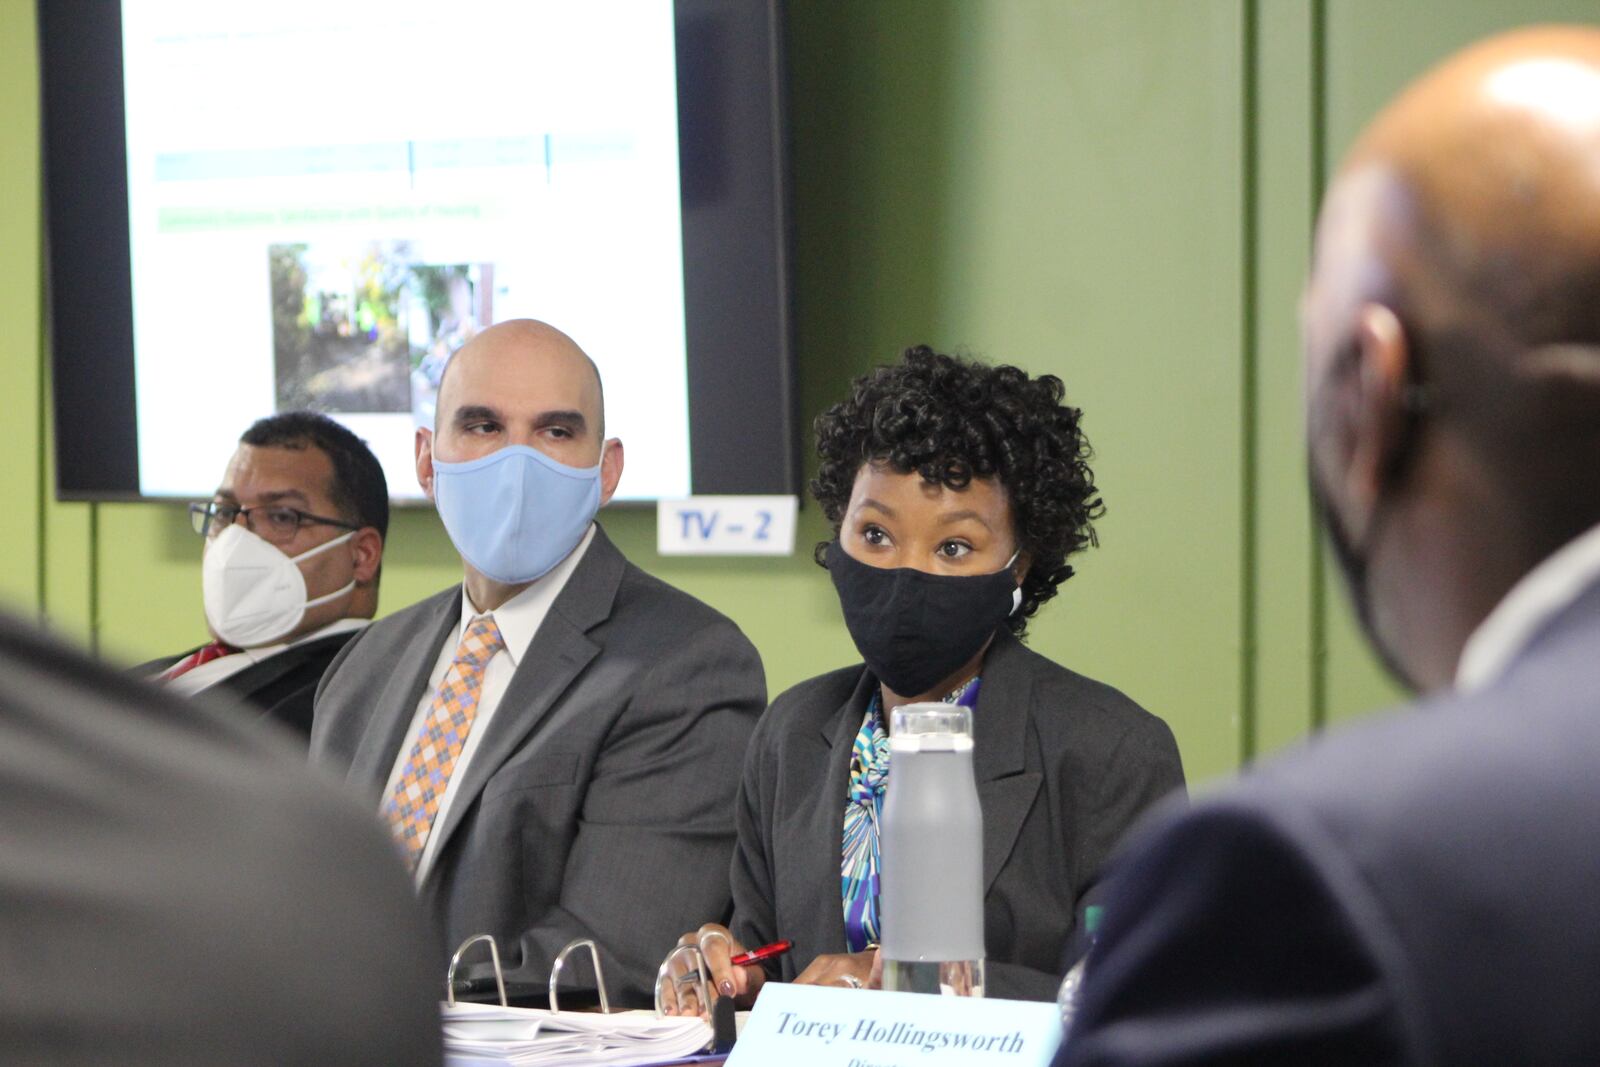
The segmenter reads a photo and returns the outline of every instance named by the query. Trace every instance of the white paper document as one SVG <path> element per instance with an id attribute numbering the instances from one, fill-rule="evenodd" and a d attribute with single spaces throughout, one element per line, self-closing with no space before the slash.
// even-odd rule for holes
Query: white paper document
<path id="1" fill-rule="evenodd" d="M 552 1013 L 545 1009 L 459 1003 L 453 1006 L 441 1005 L 446 1067 L 561 1067 L 567 1065 L 604 1065 L 608 1067 L 632 1067 L 695 1055 L 711 1041 L 710 1024 L 698 1017 L 657 1018 L 649 1011 L 631 1011 L 606 1014 L 575 1012 Z"/>

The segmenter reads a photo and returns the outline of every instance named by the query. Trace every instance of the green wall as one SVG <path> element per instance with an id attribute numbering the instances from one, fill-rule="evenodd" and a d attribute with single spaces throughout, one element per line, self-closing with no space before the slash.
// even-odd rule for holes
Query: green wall
<path id="1" fill-rule="evenodd" d="M 1034 626 L 1035 649 L 1121 687 L 1174 725 L 1193 780 L 1213 778 L 1318 726 L 1394 699 L 1351 627 L 1342 596 L 1313 539 L 1305 502 L 1295 310 L 1319 180 L 1380 103 L 1424 67 L 1469 40 L 1508 25 L 1545 20 L 1600 20 L 1600 0 L 789 0 L 801 408 L 807 424 L 862 369 L 920 341 L 1059 375 L 1086 414 L 1108 512 L 1099 529 L 1102 543 Z M 176 506 L 54 503 L 48 462 L 36 73 L 32 0 L 0 0 L 0 363 L 10 462 L 0 467 L 0 592 L 14 608 L 123 662 L 177 650 L 201 638 L 197 542 Z M 773 691 L 853 658 L 828 582 L 803 551 L 788 561 L 662 559 L 655 554 L 652 510 L 611 510 L 602 521 L 634 561 L 733 615 L 762 650 Z M 407 509 L 394 520 L 381 605 L 390 612 L 459 578 L 457 561 L 432 511 Z M 802 513 L 801 548 L 826 535 L 813 506 Z"/>

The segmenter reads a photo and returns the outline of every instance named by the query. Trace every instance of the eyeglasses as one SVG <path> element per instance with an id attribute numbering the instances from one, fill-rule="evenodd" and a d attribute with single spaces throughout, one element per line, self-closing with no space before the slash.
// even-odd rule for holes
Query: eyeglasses
<path id="1" fill-rule="evenodd" d="M 359 525 L 339 519 L 315 515 L 295 508 L 279 505 L 262 505 L 247 507 L 214 501 L 209 503 L 196 503 L 188 505 L 193 531 L 203 536 L 216 536 L 233 524 L 243 514 L 247 529 L 268 541 L 278 545 L 292 540 L 301 527 L 308 525 L 329 525 L 351 530 L 360 529 Z"/>

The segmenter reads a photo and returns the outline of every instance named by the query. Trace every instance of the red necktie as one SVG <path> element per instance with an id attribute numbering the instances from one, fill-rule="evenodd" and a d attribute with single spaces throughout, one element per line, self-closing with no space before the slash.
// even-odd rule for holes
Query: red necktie
<path id="1" fill-rule="evenodd" d="M 160 675 L 158 680 L 164 682 L 170 681 L 201 665 L 223 656 L 240 652 L 238 648 L 218 640 L 203 646 L 179 661 Z"/>

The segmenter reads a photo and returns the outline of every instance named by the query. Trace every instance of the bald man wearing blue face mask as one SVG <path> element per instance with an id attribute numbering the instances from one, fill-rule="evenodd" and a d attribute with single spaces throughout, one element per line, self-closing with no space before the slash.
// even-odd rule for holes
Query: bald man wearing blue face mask
<path id="1" fill-rule="evenodd" d="M 417 475 L 463 560 L 464 582 L 369 627 L 336 659 L 317 695 L 312 758 L 337 768 L 366 793 L 391 831 L 443 933 L 447 953 L 472 934 L 492 933 L 511 982 L 545 983 L 554 955 L 575 938 L 598 942 L 611 1001 L 638 1006 L 650 1002 L 660 951 L 692 917 L 728 911 L 733 799 L 746 743 L 766 696 L 760 661 L 753 647 L 729 619 L 629 564 L 593 519 L 623 475 L 624 445 L 605 436 L 601 382 L 594 365 L 570 337 L 543 323 L 520 319 L 486 329 L 454 356 L 441 383 L 436 427 L 417 431 Z"/>

